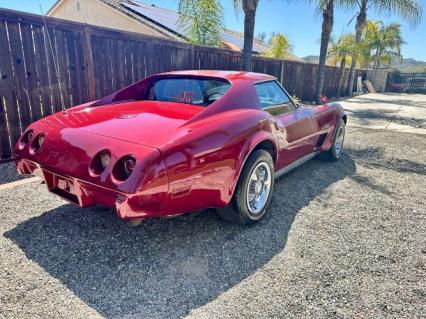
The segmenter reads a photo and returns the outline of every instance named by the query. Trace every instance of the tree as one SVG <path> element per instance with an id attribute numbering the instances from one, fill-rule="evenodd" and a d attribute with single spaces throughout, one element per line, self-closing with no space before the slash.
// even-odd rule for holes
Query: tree
<path id="1" fill-rule="evenodd" d="M 254 37 L 255 20 L 256 12 L 258 6 L 259 0 L 233 0 L 234 6 L 237 9 L 242 7 L 244 14 L 244 37 L 243 54 L 242 58 L 243 62 L 242 65 L 242 69 L 246 71 L 251 71 L 252 65 L 252 53 Z"/>
<path id="2" fill-rule="evenodd" d="M 267 43 L 268 34 L 264 31 L 259 33 L 258 33 L 255 38 L 263 43 Z"/>
<path id="3" fill-rule="evenodd" d="M 373 22 L 369 20 L 366 24 L 365 30 L 364 41 L 370 52 L 374 62 L 373 67 L 372 81 L 374 82 L 378 68 L 379 68 L 381 63 L 385 63 L 390 64 L 397 59 L 402 60 L 401 51 L 401 45 L 406 42 L 403 41 L 399 24 L 395 23 L 386 26 L 380 21 Z"/>
<path id="4" fill-rule="evenodd" d="M 315 99 L 317 103 L 321 103 L 321 97 L 324 85 L 325 67 L 327 56 L 327 52 L 331 34 L 333 28 L 334 20 L 334 5 L 343 5 L 354 4 L 351 2 L 355 0 L 315 0 L 317 6 L 318 11 L 322 13 L 323 18 L 321 36 L 321 41 L 319 61 L 315 93 Z M 313 2 L 314 0 L 306 0 L 309 2 Z"/>
<path id="5" fill-rule="evenodd" d="M 264 56 L 272 58 L 284 58 L 289 56 L 289 55 L 293 50 L 293 46 L 285 35 L 281 33 L 272 33 L 270 39 L 267 41 L 269 49 L 268 50 L 264 55 Z"/>
<path id="6" fill-rule="evenodd" d="M 354 53 L 355 49 L 355 36 L 352 34 L 347 34 L 340 37 L 340 39 L 336 42 L 331 39 L 330 44 L 328 51 L 328 57 L 327 61 L 328 63 L 336 65 L 340 63 L 339 80 L 338 84 L 337 97 L 338 99 L 341 95 L 342 89 L 344 76 L 346 67 L 351 61 L 351 57 Z"/>
<path id="7" fill-rule="evenodd" d="M 219 0 L 179 0 L 179 6 L 180 18 L 179 23 L 181 27 L 186 28 L 188 32 L 187 36 L 191 44 L 195 44 L 211 46 L 220 46 L 221 42 L 221 37 L 223 29 L 223 10 Z"/>
<path id="8" fill-rule="evenodd" d="M 355 54 L 356 56 L 356 61 L 357 59 L 356 68 L 364 68 L 366 69 L 370 67 L 370 66 L 373 62 L 373 58 L 371 48 L 371 46 L 365 38 L 365 36 L 364 35 L 361 39 L 360 43 L 357 46 L 355 43 L 354 53 L 353 51 L 352 58 Z"/>
<path id="9" fill-rule="evenodd" d="M 356 44 L 359 46 L 361 42 L 367 19 L 367 12 L 371 7 L 381 14 L 397 14 L 414 25 L 418 24 L 421 19 L 422 13 L 422 7 L 419 0 L 348 0 L 348 3 L 351 3 L 356 6 L 359 10 L 356 18 L 355 33 Z M 355 76 L 357 60 L 356 53 L 352 59 L 351 67 L 349 75 L 348 86 L 348 96 L 353 96 L 353 87 Z"/>
<path id="10" fill-rule="evenodd" d="M 334 21 L 334 0 L 320 0 L 318 7 L 322 11 L 323 19 L 322 26 L 321 41 L 319 61 L 315 94 L 315 99 L 318 104 L 321 103 L 321 99 L 323 88 L 325 72 L 325 66 L 327 55 L 327 51 L 329 43 Z"/>

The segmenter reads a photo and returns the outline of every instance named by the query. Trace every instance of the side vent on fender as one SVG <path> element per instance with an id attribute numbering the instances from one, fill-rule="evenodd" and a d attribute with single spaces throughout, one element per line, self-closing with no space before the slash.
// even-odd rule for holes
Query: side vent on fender
<path id="1" fill-rule="evenodd" d="M 324 133 L 320 135 L 318 139 L 316 147 L 318 147 L 318 148 L 322 146 L 326 138 L 328 133 Z"/>

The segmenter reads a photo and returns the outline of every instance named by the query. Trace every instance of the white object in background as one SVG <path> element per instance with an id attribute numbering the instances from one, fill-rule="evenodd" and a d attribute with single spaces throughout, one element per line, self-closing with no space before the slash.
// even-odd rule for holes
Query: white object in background
<path id="1" fill-rule="evenodd" d="M 357 93 L 362 93 L 362 77 L 360 76 L 358 76 L 357 81 Z"/>

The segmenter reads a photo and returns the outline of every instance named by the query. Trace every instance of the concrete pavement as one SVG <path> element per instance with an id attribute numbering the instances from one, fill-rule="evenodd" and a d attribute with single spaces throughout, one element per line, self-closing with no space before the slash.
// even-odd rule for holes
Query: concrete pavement
<path id="1" fill-rule="evenodd" d="M 348 124 L 352 126 L 373 129 L 383 129 L 409 133 L 422 134 L 426 134 L 426 95 L 418 94 L 402 94 L 380 93 L 370 93 L 345 100 L 340 102 L 347 112 L 349 116 Z"/>

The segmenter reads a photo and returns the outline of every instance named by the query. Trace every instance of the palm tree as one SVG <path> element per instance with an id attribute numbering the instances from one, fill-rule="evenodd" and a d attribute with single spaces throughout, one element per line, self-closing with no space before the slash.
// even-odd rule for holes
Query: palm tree
<path id="1" fill-rule="evenodd" d="M 336 97 L 339 98 L 341 95 L 344 76 L 346 67 L 350 62 L 355 49 L 355 38 L 353 34 L 348 34 L 341 36 L 337 43 L 331 39 L 330 44 L 328 51 L 328 56 L 327 63 L 336 65 L 340 62 L 339 80 L 338 84 L 338 88 Z"/>
<path id="2" fill-rule="evenodd" d="M 357 61 L 356 68 L 362 68 L 366 69 L 370 66 L 373 61 L 374 60 L 372 55 L 371 46 L 366 39 L 364 35 L 361 39 L 361 41 L 357 46 L 354 42 L 355 47 L 353 53 L 351 57 L 356 56 Z"/>
<path id="3" fill-rule="evenodd" d="M 256 12 L 258 6 L 259 0 L 233 0 L 234 6 L 237 9 L 242 7 L 244 14 L 244 40 L 242 62 L 242 69 L 246 71 L 251 71 L 252 65 L 252 52 L 254 37 L 255 20 Z"/>
<path id="4" fill-rule="evenodd" d="M 418 24 L 421 19 L 422 13 L 422 7 L 420 1 L 416 0 L 348 0 L 348 3 L 351 3 L 359 8 L 356 21 L 355 30 L 355 36 L 356 44 L 360 45 L 362 38 L 363 31 L 364 31 L 367 19 L 367 13 L 370 8 L 375 9 L 378 13 L 385 14 L 397 14 L 414 25 Z M 348 83 L 348 95 L 353 96 L 353 86 L 355 78 L 355 74 L 357 61 L 357 56 L 353 55 Z"/>
<path id="5" fill-rule="evenodd" d="M 319 61 L 315 94 L 315 99 L 317 103 L 321 103 L 321 97 L 323 89 L 325 72 L 325 67 L 327 56 L 327 51 L 330 40 L 331 33 L 333 28 L 334 18 L 334 5 L 342 5 L 344 6 L 351 5 L 353 0 L 315 0 L 317 2 L 317 8 L 319 12 L 322 12 L 323 19 L 322 26 L 321 41 Z M 313 0 L 305 0 L 309 2 L 313 2 Z"/>
<path id="6" fill-rule="evenodd" d="M 364 41 L 371 52 L 373 52 L 372 56 L 374 61 L 373 67 L 372 82 L 374 83 L 377 71 L 381 63 L 387 63 L 389 64 L 396 59 L 402 60 L 401 51 L 401 45 L 405 43 L 402 38 L 401 34 L 400 25 L 396 23 L 393 23 L 387 26 L 380 21 L 375 22 L 369 21 L 366 23 Z"/>
<path id="7" fill-rule="evenodd" d="M 315 95 L 315 99 L 318 104 L 321 103 L 321 98 L 323 89 L 325 72 L 325 66 L 327 55 L 327 51 L 329 43 L 334 21 L 334 0 L 320 0 L 318 5 L 318 9 L 322 11 L 323 19 L 322 26 L 321 41 L 319 61 L 317 76 L 316 88 Z"/>
<path id="8" fill-rule="evenodd" d="M 267 42 L 269 48 L 267 52 L 263 55 L 271 58 L 285 58 L 289 56 L 292 52 L 293 50 L 293 46 L 290 41 L 284 34 L 280 33 L 273 33 L 270 38 Z"/>
<path id="9" fill-rule="evenodd" d="M 179 6 L 180 18 L 179 23 L 181 27 L 186 28 L 188 33 L 187 36 L 190 43 L 195 44 L 211 46 L 220 46 L 223 27 L 223 10 L 220 3 L 220 0 L 179 0 Z"/>

